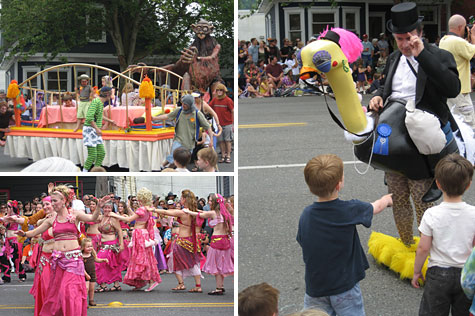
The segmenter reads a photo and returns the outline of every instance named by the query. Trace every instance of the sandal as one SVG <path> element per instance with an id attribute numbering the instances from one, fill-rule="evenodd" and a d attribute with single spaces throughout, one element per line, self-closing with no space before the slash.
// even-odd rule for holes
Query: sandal
<path id="1" fill-rule="evenodd" d="M 119 286 L 115 286 L 115 285 L 109 289 L 111 290 L 109 291 L 122 291 L 120 284 Z"/>
<path id="2" fill-rule="evenodd" d="M 226 164 L 227 163 L 231 163 L 231 157 L 227 156 L 225 159 Z"/>
<path id="3" fill-rule="evenodd" d="M 194 293 L 201 293 L 203 292 L 201 286 L 201 284 L 196 284 L 196 286 L 187 292 Z"/>
<path id="4" fill-rule="evenodd" d="M 153 290 L 156 286 L 158 286 L 159 283 L 157 282 L 155 282 L 149 286 L 150 287 L 144 290 L 145 292 L 149 292 Z"/>
<path id="5" fill-rule="evenodd" d="M 98 293 L 107 292 L 111 290 L 106 287 L 103 287 L 101 286 L 94 291 L 96 293 Z"/>
<path id="6" fill-rule="evenodd" d="M 225 289 L 219 288 L 215 288 L 217 289 L 213 291 L 208 293 L 208 295 L 224 295 L 224 291 L 223 290 Z"/>
<path id="7" fill-rule="evenodd" d="M 177 291 L 186 290 L 186 288 L 184 284 L 185 283 L 178 283 L 178 286 L 174 288 L 172 288 L 173 291 Z"/>
<path id="8" fill-rule="evenodd" d="M 224 163 L 226 158 L 225 156 L 221 156 L 218 162 L 219 163 Z"/>
<path id="9" fill-rule="evenodd" d="M 97 306 L 97 305 L 94 300 L 90 300 L 89 303 L 90 306 Z"/>

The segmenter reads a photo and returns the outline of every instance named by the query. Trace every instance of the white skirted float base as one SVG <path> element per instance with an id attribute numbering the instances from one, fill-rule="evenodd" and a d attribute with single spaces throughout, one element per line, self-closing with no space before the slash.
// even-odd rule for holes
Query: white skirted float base
<path id="1" fill-rule="evenodd" d="M 117 165 L 122 168 L 128 168 L 130 172 L 147 171 L 160 170 L 160 166 L 170 152 L 173 138 L 154 141 L 122 140 L 104 140 L 106 155 L 103 164 L 106 167 Z M 87 156 L 87 147 L 83 145 L 82 138 L 69 138 L 18 136 L 9 135 L 6 143 L 5 154 L 15 158 L 29 158 L 35 161 L 49 157 L 61 157 L 70 160 L 76 164 L 83 166 Z"/>

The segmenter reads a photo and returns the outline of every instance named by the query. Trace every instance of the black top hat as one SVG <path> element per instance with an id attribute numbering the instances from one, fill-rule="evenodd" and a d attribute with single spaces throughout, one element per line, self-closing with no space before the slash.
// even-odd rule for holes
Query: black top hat
<path id="1" fill-rule="evenodd" d="M 418 16 L 416 4 L 412 2 L 404 2 L 396 5 L 391 8 L 391 15 L 392 19 L 387 21 L 387 27 L 390 32 L 398 34 L 401 34 L 413 31 L 422 21 L 424 17 L 422 16 Z"/>

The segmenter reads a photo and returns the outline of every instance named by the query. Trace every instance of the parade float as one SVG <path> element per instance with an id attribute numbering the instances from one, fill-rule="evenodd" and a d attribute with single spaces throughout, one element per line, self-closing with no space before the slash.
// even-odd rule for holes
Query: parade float
<path id="1" fill-rule="evenodd" d="M 67 88 L 61 86 L 60 70 L 69 74 L 74 81 L 71 94 L 78 105 L 78 79 L 83 73 L 92 79 L 90 83 L 97 91 L 101 86 L 99 71 L 106 73 L 115 91 L 104 110 L 104 115 L 115 121 L 116 125 L 106 126 L 103 131 L 104 144 L 107 152 L 103 165 L 107 167 L 117 165 L 130 171 L 151 171 L 160 169 L 160 163 L 169 154 L 174 134 L 174 127 L 167 125 L 164 121 L 152 122 L 152 116 L 170 112 L 176 107 L 182 95 L 192 93 L 183 87 L 190 86 L 183 77 L 167 69 L 151 66 L 134 66 L 121 73 L 98 65 L 75 63 L 70 63 L 55 66 L 42 70 L 19 84 L 13 79 L 9 87 L 7 97 L 14 102 L 15 126 L 11 126 L 4 153 L 14 158 L 29 158 L 35 161 L 49 157 L 61 157 L 83 166 L 88 153 L 82 142 L 82 130 L 74 131 L 76 120 L 76 106 L 66 106 L 63 101 Z M 125 95 L 125 102 L 120 103 L 121 93 L 125 85 L 132 85 L 134 92 L 138 92 L 140 101 L 128 100 Z M 42 87 L 46 87 L 46 80 L 57 79 L 57 90 L 37 89 L 38 77 L 42 83 Z M 135 73 L 140 73 L 140 82 L 132 78 Z M 31 106 L 27 107 L 26 100 L 28 95 L 31 100 Z M 43 100 L 42 108 L 38 110 L 38 100 Z M 138 118 L 142 118 L 138 124 L 133 121 Z M 24 115 L 28 107 L 29 115 Z M 37 110 L 41 111 L 39 116 Z"/>

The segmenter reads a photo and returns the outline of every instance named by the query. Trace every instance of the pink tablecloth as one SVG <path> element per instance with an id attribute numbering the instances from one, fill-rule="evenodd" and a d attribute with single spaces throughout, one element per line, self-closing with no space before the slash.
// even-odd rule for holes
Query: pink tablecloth
<path id="1" fill-rule="evenodd" d="M 61 120 L 60 106 L 49 106 L 43 109 L 41 113 L 39 123 L 39 127 L 47 127 L 48 124 L 51 125 L 59 122 L 72 123 L 76 122 L 76 116 L 77 116 L 75 107 L 63 107 L 62 110 L 63 119 Z M 127 124 L 126 117 L 126 107 L 120 107 L 111 108 L 111 113 L 112 119 L 116 122 L 118 126 L 122 128 L 126 128 Z M 128 118 L 132 120 L 143 115 L 146 107 L 140 106 L 128 106 Z M 109 112 L 108 107 L 104 108 L 105 116 L 109 117 Z M 48 122 L 46 122 L 46 111 L 48 114 Z"/>

